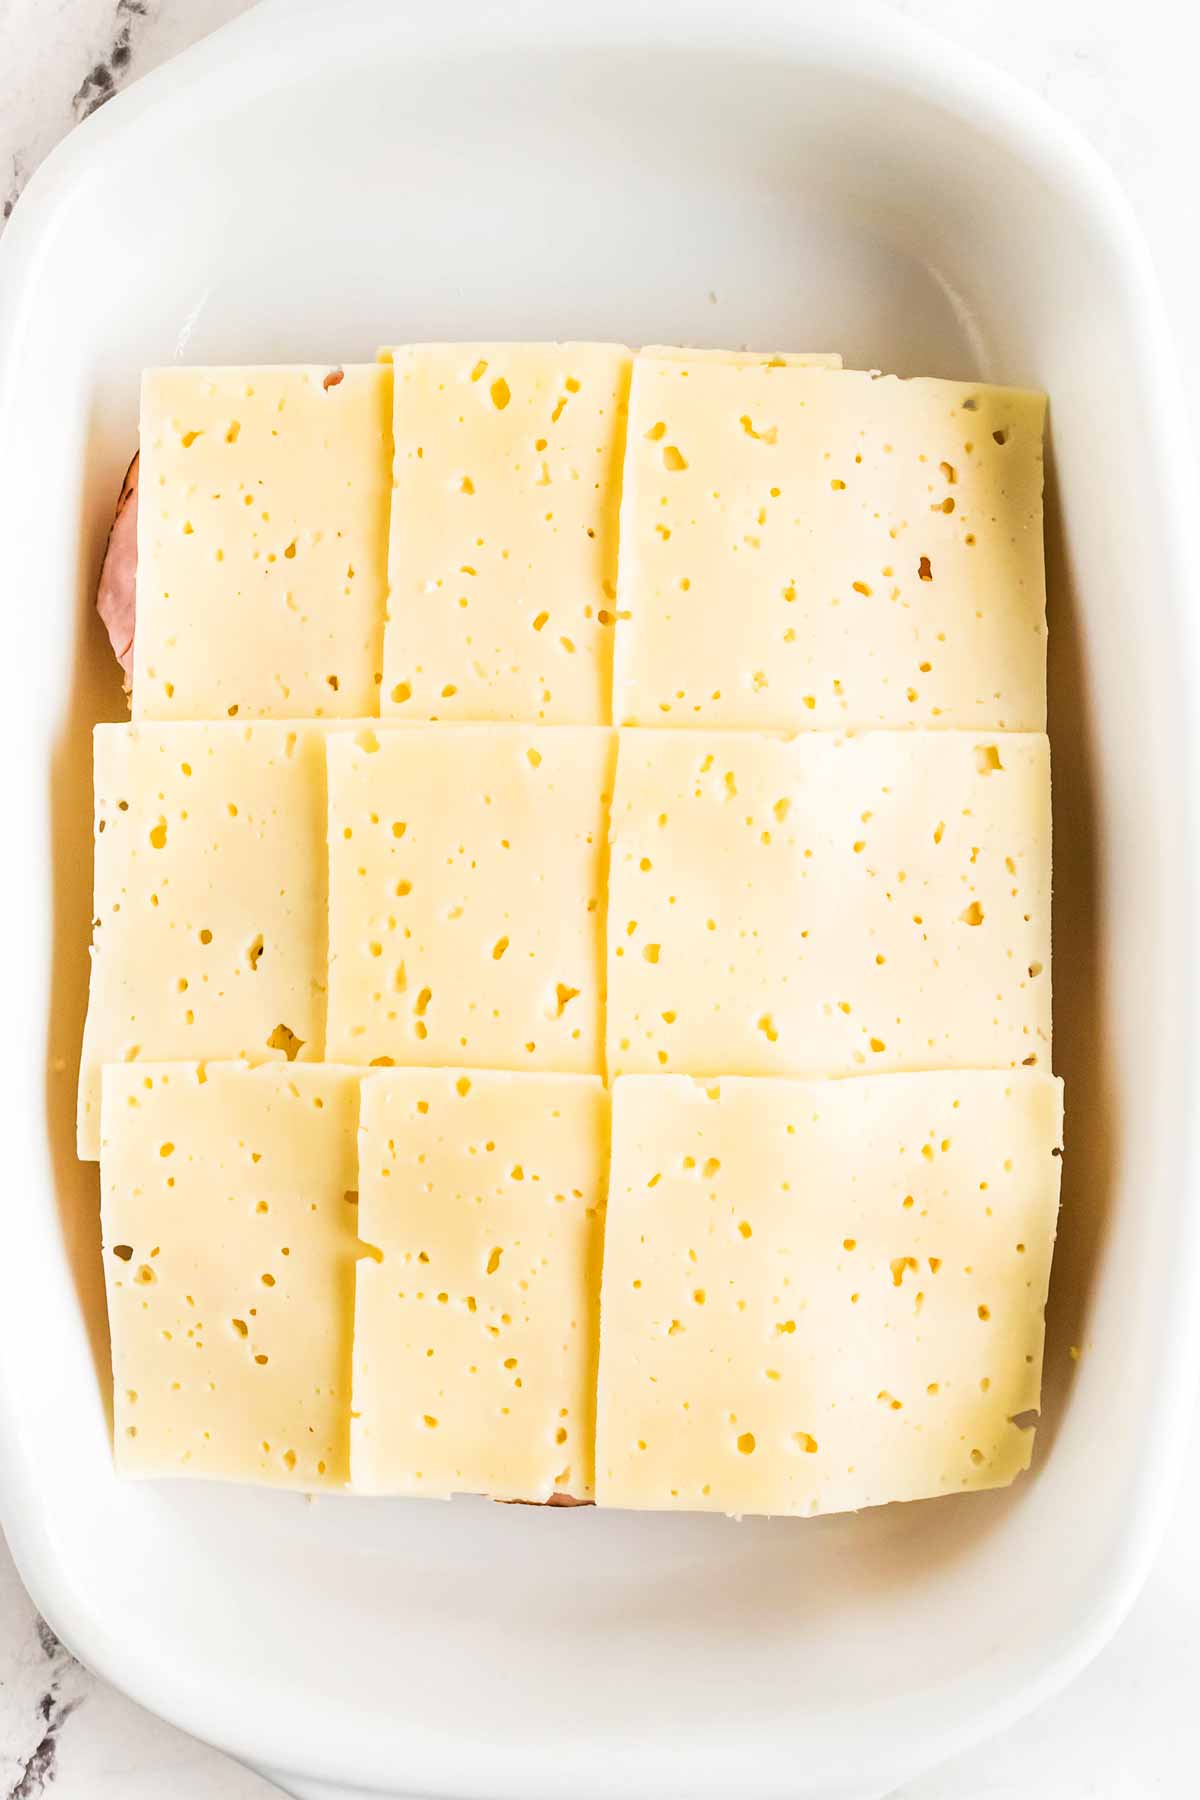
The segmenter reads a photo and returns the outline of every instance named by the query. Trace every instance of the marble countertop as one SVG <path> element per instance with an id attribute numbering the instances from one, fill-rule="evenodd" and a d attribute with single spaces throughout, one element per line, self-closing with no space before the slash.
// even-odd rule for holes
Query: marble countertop
<path id="1" fill-rule="evenodd" d="M 1002 0 L 895 0 L 900 9 L 1007 69 L 1072 118 L 1108 160 L 1133 201 L 1156 261 L 1175 332 L 1182 382 L 1200 412 L 1200 355 L 1193 324 L 1200 255 L 1195 224 L 1195 172 L 1200 163 L 1200 126 L 1192 79 L 1200 46 L 1200 9 L 1181 9 L 1166 0 Z M 1194 1496 L 1200 1485 L 1200 1429 L 1196 1429 L 1171 1526 L 1148 1586 L 1114 1642 L 1069 1690 L 1001 1737 L 901 1790 L 894 1800 L 1146 1800 L 1194 1792 L 1200 1757 L 1200 1709 L 1196 1704 L 1200 1626 L 1200 1537 L 1193 1525 Z M 264 1800 L 275 1791 L 259 1778 L 145 1713 L 80 1667 L 37 1616 L 0 1541 L 0 1800 L 160 1800 Z M 0 0 L 0 203 L 6 220 L 31 172 L 59 139 L 119 88 L 247 8 L 248 0 Z"/>

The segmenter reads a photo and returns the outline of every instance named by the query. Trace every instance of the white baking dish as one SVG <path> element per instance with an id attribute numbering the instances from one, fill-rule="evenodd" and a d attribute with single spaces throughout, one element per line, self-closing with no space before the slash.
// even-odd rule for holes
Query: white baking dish
<path id="1" fill-rule="evenodd" d="M 10 949 L 2 1059 L 9 1218 L 0 1265 L 0 1420 L 4 1527 L 37 1604 L 85 1661 L 158 1712 L 311 1795 L 358 1789 L 457 1796 L 869 1796 L 1012 1719 L 1069 1677 L 1110 1635 L 1140 1584 L 1164 1514 L 1195 1375 L 1200 1263 L 1194 1174 L 1197 658 L 1190 452 L 1146 258 L 1111 182 L 1066 130 L 1022 92 L 890 16 L 728 0 L 672 12 L 628 0 L 559 5 L 309 6 L 273 0 L 89 120 L 31 183 L 0 251 L 0 394 L 6 479 L 0 569 L 13 637 L 5 713 Z M 1068 1152 L 1037 1470 L 1012 1491 L 809 1522 L 533 1511 L 471 1503 L 339 1502 L 184 1484 L 117 1485 L 110 1468 L 95 1169 L 74 1163 L 71 1124 L 90 908 L 89 725 L 120 712 L 119 689 L 88 606 L 109 513 L 134 436 L 138 368 L 156 362 L 370 357 L 378 342 L 475 336 L 614 338 L 842 349 L 849 364 L 1046 386 L 1053 396 L 1049 541 L 1057 840 L 1057 1067 L 1068 1079 Z"/>

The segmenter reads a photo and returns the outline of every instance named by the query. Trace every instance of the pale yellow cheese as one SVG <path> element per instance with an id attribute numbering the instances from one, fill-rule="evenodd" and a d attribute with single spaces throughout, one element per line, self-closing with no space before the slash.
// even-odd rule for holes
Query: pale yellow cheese
<path id="1" fill-rule="evenodd" d="M 842 356 L 837 353 L 815 352 L 772 352 L 741 349 L 702 348 L 662 345 L 648 345 L 639 352 L 640 357 L 683 364 L 716 363 L 734 367 L 814 367 L 838 370 L 842 368 Z"/>
<path id="2" fill-rule="evenodd" d="M 603 1290 L 596 1477 L 600 1505 L 807 1515 L 1005 1484 L 1029 1464 L 1041 1377 L 1044 1308 L 1058 1203 L 1061 1085 L 1041 1074 L 963 1072 L 815 1083 L 726 1079 L 709 1088 L 683 1078 L 637 1077 L 616 1083 Z"/>
<path id="3" fill-rule="evenodd" d="M 887 726 L 1041 730 L 1045 727 L 1045 598 L 1042 538 L 1042 438 L 1044 395 L 980 385 L 811 369 L 645 359 L 637 362 L 632 388 L 622 518 L 614 715 L 617 724 L 782 728 Z"/>
<path id="4" fill-rule="evenodd" d="M 99 726 L 94 735 L 95 811 L 95 897 L 90 1000 L 83 1045 L 78 1110 L 78 1154 L 91 1159 L 98 1154 L 100 1070 L 102 1063 L 223 1058 L 320 1060 L 324 1052 L 326 957 L 325 788 L 323 729 L 317 725 L 214 724 Z"/>
<path id="5" fill-rule="evenodd" d="M 349 1477 L 349 1423 L 356 1218 L 358 1076 L 333 1067 L 154 1064 L 109 1066 L 104 1072 L 101 1165 L 103 1246 L 113 1358 L 115 1450 L 118 1470 L 125 1475 L 216 1477 L 308 1489 L 344 1486 Z"/>
<path id="6" fill-rule="evenodd" d="M 147 370 L 142 387 L 134 716 L 143 719 L 369 717 L 379 710 L 391 464 L 391 369 L 370 365 L 346 367 L 341 380 L 326 386 L 330 371 L 319 367 L 175 368 Z"/>
<path id="7" fill-rule="evenodd" d="M 342 1061 L 603 1072 L 604 851 L 616 734 L 601 728 L 417 725 L 329 737 L 330 981 L 328 1055 Z"/>
<path id="8" fill-rule="evenodd" d="M 1050 772 L 1044 736 L 933 733 L 800 734 L 790 740 L 752 733 L 622 731 L 612 819 L 608 938 L 608 1071 L 828 1075 L 928 1068 L 1050 1065 Z"/>
<path id="9" fill-rule="evenodd" d="M 631 356 L 623 347 L 603 344 L 435 344 L 395 348 L 395 483 L 391 517 L 390 592 L 384 655 L 383 713 L 407 718 L 599 724 L 611 719 L 611 666 L 617 571 L 617 524 Z"/>
<path id="10" fill-rule="evenodd" d="M 358 1266 L 352 1442 L 353 1486 L 360 1491 L 444 1496 L 466 1490 L 505 1499 L 587 1498 L 592 1493 L 599 1284 L 608 1138 L 608 1098 L 599 1078 L 448 1070 L 395 1070 L 365 1080 L 360 1141 L 360 1232 L 383 1256 Z"/>

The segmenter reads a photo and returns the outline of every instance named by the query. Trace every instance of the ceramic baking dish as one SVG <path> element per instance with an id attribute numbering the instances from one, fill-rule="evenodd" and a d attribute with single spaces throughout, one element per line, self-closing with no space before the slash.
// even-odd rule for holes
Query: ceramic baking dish
<path id="1" fill-rule="evenodd" d="M 53 156 L 18 207 L 0 251 L 0 396 L 5 463 L 0 571 L 11 631 L 6 708 L 9 963 L 2 1049 L 8 1223 L 0 1266 L 0 1493 L 5 1531 L 37 1604 L 81 1658 L 152 1709 L 311 1796 L 362 1790 L 444 1796 L 811 1796 L 863 1800 L 1020 1715 L 1094 1655 L 1132 1601 L 1159 1533 L 1193 1391 L 1200 1298 L 1195 1164 L 1196 613 L 1190 449 L 1147 258 L 1109 177 L 1029 95 L 889 15 L 729 0 L 666 11 L 632 0 L 506 6 L 456 0 L 422 8 L 271 1 L 106 107 Z M 196 1484 L 117 1485 L 111 1471 L 95 1168 L 74 1162 L 71 1123 L 90 909 L 89 730 L 121 709 L 119 687 L 88 605 L 112 504 L 135 434 L 138 369 L 151 362 L 369 358 L 380 341 L 560 337 L 840 348 L 850 365 L 1045 386 L 1052 395 L 1048 528 L 1056 827 L 1056 1065 L 1068 1082 L 1068 1153 L 1036 1471 L 1010 1491 L 812 1521 L 750 1521 L 430 1503 L 317 1500 Z"/>

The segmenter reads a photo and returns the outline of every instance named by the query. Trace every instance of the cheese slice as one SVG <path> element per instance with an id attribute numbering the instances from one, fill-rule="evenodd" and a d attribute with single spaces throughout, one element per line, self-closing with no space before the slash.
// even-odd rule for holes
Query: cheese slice
<path id="1" fill-rule="evenodd" d="M 320 1060 L 324 1050 L 326 955 L 325 790 L 323 733 L 319 725 L 219 724 L 100 726 L 95 730 L 95 895 L 90 1000 L 84 1035 L 78 1105 L 78 1151 L 95 1159 L 99 1146 L 100 1071 L 102 1063 L 244 1057 L 249 1060 Z"/>
<path id="2" fill-rule="evenodd" d="M 617 522 L 631 356 L 623 347 L 603 344 L 437 344 L 395 348 L 395 469 L 382 712 L 406 718 L 597 724 L 611 719 L 611 666 L 617 571 Z"/>
<path id="3" fill-rule="evenodd" d="M 1046 634 L 1042 522 L 1043 395 L 973 384 L 709 361 L 683 365 L 652 357 L 638 360 L 633 381 L 624 487 L 614 709 L 617 724 L 680 726 L 699 723 L 745 728 L 951 727 L 1044 730 Z"/>
<path id="4" fill-rule="evenodd" d="M 608 1097 L 598 1077 L 397 1069 L 364 1082 L 360 1158 L 360 1231 L 383 1255 L 359 1263 L 351 1440 L 353 1485 L 359 1491 L 444 1496 L 463 1491 L 536 1501 L 591 1495 L 603 1205 L 608 1151 Z"/>
<path id="5" fill-rule="evenodd" d="M 133 713 L 139 719 L 358 717 L 378 714 L 391 468 L 391 369 L 369 364 L 332 372 L 320 367 L 176 368 L 147 370 L 142 386 L 137 599 Z"/>
<path id="6" fill-rule="evenodd" d="M 1034 1435 L 1026 1415 L 1039 1406 L 1045 1301 L 1058 1204 L 1062 1108 L 1060 1083 L 1041 1075 L 965 1071 L 820 1083 L 726 1079 L 709 1088 L 682 1078 L 637 1077 L 616 1083 L 603 1291 L 596 1472 L 600 1505 L 745 1513 L 812 1514 L 1006 1484 L 1029 1463 Z"/>
<path id="7" fill-rule="evenodd" d="M 733 367 L 808 367 L 841 370 L 842 358 L 839 353 L 758 351 L 742 349 L 701 348 L 661 345 L 648 345 L 639 352 L 639 357 L 684 364 L 715 363 Z"/>
<path id="8" fill-rule="evenodd" d="M 1049 746 L 1042 736 L 933 733 L 801 734 L 790 740 L 751 733 L 622 731 L 613 809 L 608 932 L 608 1067 L 614 1072 L 837 1075 L 926 1068 L 1027 1066 L 1048 1069 L 1051 1060 Z"/>
<path id="9" fill-rule="evenodd" d="M 344 1486 L 349 1478 L 349 1418 L 356 1221 L 358 1075 L 331 1067 L 148 1064 L 111 1066 L 104 1071 L 101 1166 L 103 1247 L 113 1359 L 115 1452 L 119 1473 L 138 1476 L 204 1476 L 306 1489 Z"/>
<path id="10" fill-rule="evenodd" d="M 606 835 L 615 735 L 601 728 L 416 725 L 406 728 L 331 735 L 329 742 L 330 818 L 330 988 L 328 1054 L 341 1061 L 603 1072 L 603 914 Z"/>

